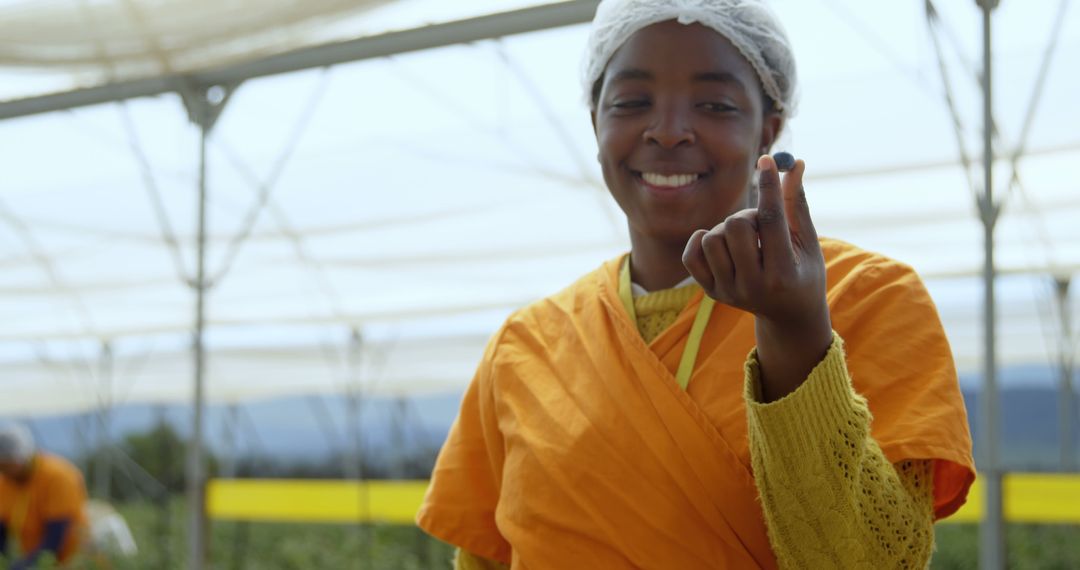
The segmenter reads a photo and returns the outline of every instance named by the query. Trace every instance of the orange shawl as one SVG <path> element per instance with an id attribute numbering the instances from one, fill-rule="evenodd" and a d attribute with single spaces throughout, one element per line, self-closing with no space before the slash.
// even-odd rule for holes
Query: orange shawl
<path id="1" fill-rule="evenodd" d="M 646 345 L 622 306 L 616 289 L 620 261 L 614 259 L 562 292 L 513 314 L 490 343 L 437 463 L 417 522 L 426 532 L 482 557 L 514 564 L 514 568 L 627 568 L 776 567 L 751 470 L 743 392 L 743 363 L 754 342 L 754 318 L 749 314 L 718 303 L 703 339 L 693 377 L 686 392 L 673 379 L 701 296 L 697 295 L 670 328 Z M 822 239 L 828 271 L 828 296 L 834 328 L 846 341 L 849 370 L 855 389 L 867 398 L 874 417 L 872 433 L 889 460 L 936 459 L 934 488 L 936 516 L 948 516 L 962 504 L 974 476 L 967 420 L 950 351 L 935 309 L 920 280 L 909 267 L 840 242 Z"/>

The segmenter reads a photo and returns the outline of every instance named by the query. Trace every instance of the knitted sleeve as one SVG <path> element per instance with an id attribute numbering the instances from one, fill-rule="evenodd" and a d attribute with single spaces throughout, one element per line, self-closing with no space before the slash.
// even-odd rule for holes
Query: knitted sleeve
<path id="1" fill-rule="evenodd" d="M 509 569 L 509 565 L 479 557 L 459 548 L 456 550 L 454 560 L 454 570 L 505 570 Z"/>
<path id="2" fill-rule="evenodd" d="M 760 403 L 759 369 L 755 351 L 746 361 L 746 397 L 752 466 L 767 524 L 770 541 L 781 568 L 926 568 L 933 549 L 933 460 L 907 460 L 891 465 L 870 433 L 871 416 L 865 400 L 854 391 L 846 366 L 842 340 L 836 334 L 826 357 L 795 392 L 773 403 Z"/>

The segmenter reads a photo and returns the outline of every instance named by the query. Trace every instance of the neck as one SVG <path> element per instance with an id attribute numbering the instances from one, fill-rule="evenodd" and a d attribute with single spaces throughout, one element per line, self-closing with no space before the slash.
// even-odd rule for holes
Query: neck
<path id="1" fill-rule="evenodd" d="M 682 256 L 686 243 L 668 242 L 645 237 L 631 231 L 631 279 L 649 291 L 657 291 L 670 288 L 687 278 L 689 274 L 682 262 Z"/>

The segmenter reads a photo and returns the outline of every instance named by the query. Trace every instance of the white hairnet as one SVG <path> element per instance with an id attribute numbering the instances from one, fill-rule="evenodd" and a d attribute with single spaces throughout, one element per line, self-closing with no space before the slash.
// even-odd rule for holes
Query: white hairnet
<path id="1" fill-rule="evenodd" d="M 35 451 L 34 441 L 31 432 L 25 427 L 19 424 L 11 423 L 0 424 L 0 461 L 9 461 L 25 465 L 32 457 Z"/>
<path id="2" fill-rule="evenodd" d="M 596 81 L 601 78 L 613 54 L 629 37 L 642 28 L 664 21 L 675 20 L 684 25 L 699 23 L 716 31 L 729 40 L 748 61 L 757 73 L 764 91 L 778 106 L 783 117 L 791 117 L 795 102 L 796 72 L 794 58 L 788 38 L 778 19 L 762 0 L 601 0 L 593 21 L 585 59 L 584 82 L 586 97 L 591 108 L 593 104 L 592 90 Z"/>

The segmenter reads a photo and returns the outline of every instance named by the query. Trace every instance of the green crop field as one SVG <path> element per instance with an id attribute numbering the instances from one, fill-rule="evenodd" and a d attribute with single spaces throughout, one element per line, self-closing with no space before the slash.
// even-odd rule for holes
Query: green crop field
<path id="1" fill-rule="evenodd" d="M 1080 568 L 1080 525 L 1058 525 L 1010 524 L 1007 529 L 1008 551 L 1008 568 L 1012 570 L 1072 570 Z M 939 524 L 936 528 L 936 552 L 932 561 L 931 569 L 977 569 L 978 526 L 973 524 Z"/>
<path id="2" fill-rule="evenodd" d="M 227 522 L 215 521 L 210 526 L 210 567 L 216 570 L 400 569 L 404 570 L 445 569 L 450 567 L 452 548 L 425 535 L 415 527 L 386 525 L 292 524 Z M 179 570 L 186 567 L 185 516 L 182 502 L 176 501 L 165 511 L 149 503 L 135 502 L 121 505 L 119 509 L 130 525 L 139 548 L 137 556 L 105 565 L 86 563 L 79 566 L 88 570 L 108 568 L 118 570 Z M 1009 548 L 1009 569 L 1080 569 L 1080 525 L 1011 525 L 1008 530 Z M 977 569 L 978 526 L 963 524 L 944 524 L 937 527 L 937 549 L 931 569 Z"/>
<path id="3" fill-rule="evenodd" d="M 453 548 L 427 536 L 416 527 L 393 525 L 360 525 L 232 522 L 228 521 L 212 521 L 210 525 L 210 560 L 214 570 L 245 570 L 364 569 L 377 568 L 412 570 L 449 568 Z M 120 508 L 131 527 L 141 551 L 131 564 L 115 564 L 115 568 L 147 568 L 167 570 L 184 568 L 187 560 L 186 521 L 182 504 L 176 502 L 170 510 L 170 527 L 163 532 L 161 512 L 152 505 L 144 503 L 131 503 Z M 169 536 L 167 544 L 159 540 L 159 536 Z"/>

